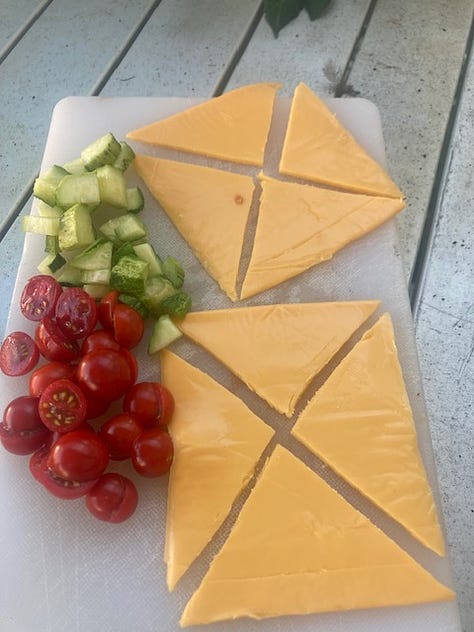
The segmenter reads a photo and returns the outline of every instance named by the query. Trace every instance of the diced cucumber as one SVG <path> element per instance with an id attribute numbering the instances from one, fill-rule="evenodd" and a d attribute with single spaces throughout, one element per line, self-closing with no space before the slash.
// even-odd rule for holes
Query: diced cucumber
<path id="1" fill-rule="evenodd" d="M 190 310 L 192 306 L 192 303 L 190 295 L 182 291 L 178 291 L 178 292 L 162 300 L 159 305 L 159 308 L 163 314 L 167 314 L 176 318 L 183 319 Z"/>
<path id="2" fill-rule="evenodd" d="M 127 211 L 133 213 L 137 213 L 141 211 L 144 207 L 144 196 L 142 190 L 138 187 L 127 188 L 126 194 L 127 198 Z"/>
<path id="3" fill-rule="evenodd" d="M 33 189 L 33 195 L 51 206 L 56 206 L 56 189 L 59 183 L 68 173 L 62 166 L 54 165 L 47 171 L 36 178 Z"/>
<path id="4" fill-rule="evenodd" d="M 139 297 L 140 299 L 152 315 L 157 316 L 161 315 L 163 312 L 161 309 L 161 302 L 165 299 L 171 296 L 177 292 L 169 280 L 162 276 L 153 276 L 155 277 L 150 277 L 146 280 L 143 293 Z"/>
<path id="5" fill-rule="evenodd" d="M 57 235 L 45 235 L 45 244 L 44 251 L 49 254 L 53 254 L 54 255 L 60 253 L 59 243 L 59 239 Z"/>
<path id="6" fill-rule="evenodd" d="M 51 206 L 42 201 L 40 201 L 37 207 L 38 215 L 42 217 L 52 217 L 59 218 L 65 210 L 57 206 Z"/>
<path id="7" fill-rule="evenodd" d="M 60 219 L 59 238 L 59 246 L 61 251 L 79 248 L 83 248 L 91 244 L 95 239 L 95 234 L 89 209 L 86 205 L 76 204 L 64 212 Z"/>
<path id="8" fill-rule="evenodd" d="M 113 245 L 111 241 L 100 237 L 84 250 L 75 256 L 70 262 L 71 266 L 75 267 L 81 270 L 93 271 L 107 269 L 110 271 L 112 263 L 112 255 Z"/>
<path id="9" fill-rule="evenodd" d="M 144 319 L 148 318 L 149 314 L 148 310 L 145 306 L 137 297 L 121 293 L 119 297 L 119 301 L 128 305 L 134 308 Z"/>
<path id="10" fill-rule="evenodd" d="M 147 237 L 147 231 L 145 226 L 141 220 L 136 217 L 133 213 L 127 213 L 125 214 L 111 219 L 101 225 L 99 229 L 105 236 L 114 241 L 127 242 L 137 241 L 138 240 Z"/>
<path id="11" fill-rule="evenodd" d="M 133 250 L 136 255 L 141 259 L 149 264 L 149 276 L 162 275 L 163 273 L 162 267 L 162 263 L 151 244 L 147 242 L 146 243 L 138 244 L 133 246 Z"/>
<path id="12" fill-rule="evenodd" d="M 109 266 L 108 268 L 91 270 L 89 269 L 83 269 L 81 277 L 83 285 L 109 285 L 111 276 L 111 269 Z"/>
<path id="13" fill-rule="evenodd" d="M 68 173 L 73 174 L 85 173 L 87 171 L 81 158 L 77 158 L 64 164 L 63 167 Z"/>
<path id="14" fill-rule="evenodd" d="M 185 273 L 183 268 L 179 262 L 171 256 L 167 256 L 162 263 L 162 272 L 165 277 L 168 278 L 175 288 L 180 289 L 184 282 Z"/>
<path id="15" fill-rule="evenodd" d="M 66 264 L 66 260 L 59 252 L 54 254 L 48 254 L 40 263 L 37 267 L 38 271 L 43 274 L 47 274 L 54 275 Z"/>
<path id="16" fill-rule="evenodd" d="M 101 200 L 97 174 L 95 172 L 91 173 L 71 174 L 65 176 L 60 182 L 56 190 L 56 204 L 62 208 L 67 209 L 76 204 L 83 204 L 94 208 L 100 204 Z"/>
<path id="17" fill-rule="evenodd" d="M 132 163 L 135 158 L 135 154 L 133 150 L 128 143 L 124 141 L 120 141 L 120 152 L 113 164 L 114 167 L 121 170 L 121 171 L 125 171 Z"/>
<path id="18" fill-rule="evenodd" d="M 120 153 L 121 149 L 120 143 L 116 139 L 113 134 L 109 132 L 86 147 L 81 153 L 81 159 L 87 170 L 92 171 L 106 164 L 113 165 Z"/>
<path id="19" fill-rule="evenodd" d="M 127 208 L 127 188 L 125 178 L 122 171 L 110 165 L 104 165 L 96 170 L 99 188 L 101 202 L 106 203 L 114 207 L 126 210 Z"/>
<path id="20" fill-rule="evenodd" d="M 174 324 L 169 315 L 166 314 L 160 317 L 154 322 L 148 346 L 148 352 L 151 356 L 160 350 L 166 347 L 174 341 L 181 337 L 182 333 L 176 325 Z"/>
<path id="21" fill-rule="evenodd" d="M 110 281 L 111 288 L 127 294 L 138 295 L 142 294 L 145 288 L 145 284 L 148 274 L 148 264 L 136 257 L 128 256 L 124 256 L 112 267 Z"/>
<path id="22" fill-rule="evenodd" d="M 100 300 L 104 296 L 110 291 L 110 287 L 108 285 L 90 284 L 84 284 L 83 288 L 93 299 Z"/>
<path id="23" fill-rule="evenodd" d="M 82 272 L 78 269 L 66 264 L 62 270 L 61 268 L 60 274 L 56 277 L 58 281 L 61 285 L 70 286 L 83 286 L 82 277 Z"/>
<path id="24" fill-rule="evenodd" d="M 22 217 L 22 225 L 23 231 L 44 235 L 58 235 L 60 228 L 60 218 L 43 217 L 32 215 L 27 215 Z"/>
<path id="25" fill-rule="evenodd" d="M 121 244 L 113 250 L 112 257 L 112 265 L 115 265 L 118 261 L 118 260 L 124 256 L 135 256 L 135 251 L 132 243 L 128 242 L 124 242 L 126 243 Z"/>

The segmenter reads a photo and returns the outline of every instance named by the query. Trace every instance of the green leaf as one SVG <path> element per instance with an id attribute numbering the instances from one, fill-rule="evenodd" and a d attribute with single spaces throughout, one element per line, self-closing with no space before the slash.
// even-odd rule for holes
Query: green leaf
<path id="1" fill-rule="evenodd" d="M 266 19 L 272 29 L 274 36 L 277 37 L 280 30 L 292 20 L 297 17 L 304 5 L 305 0 L 264 0 L 264 10 Z"/>
<path id="2" fill-rule="evenodd" d="M 303 0 L 304 7 L 309 15 L 311 21 L 315 20 L 321 16 L 327 8 L 331 2 L 331 0 Z"/>

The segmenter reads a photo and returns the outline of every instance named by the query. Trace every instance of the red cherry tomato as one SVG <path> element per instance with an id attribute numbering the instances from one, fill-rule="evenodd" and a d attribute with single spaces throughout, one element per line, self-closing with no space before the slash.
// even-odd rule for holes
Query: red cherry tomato
<path id="1" fill-rule="evenodd" d="M 119 523 L 125 521 L 134 513 L 138 503 L 138 493 L 135 485 L 131 480 L 117 473 L 107 473 L 102 475 L 94 486 L 88 493 L 86 499 L 86 506 L 93 516 L 103 521 L 114 523 Z"/>
<path id="2" fill-rule="evenodd" d="M 122 460 L 130 458 L 134 441 L 138 438 L 143 431 L 143 427 L 134 416 L 128 413 L 122 413 L 108 419 L 101 427 L 99 431 L 99 435 L 107 445 L 110 458 L 114 460 Z"/>
<path id="3" fill-rule="evenodd" d="M 86 398 L 86 420 L 93 420 L 105 414 L 108 409 L 110 405 L 110 401 L 102 400 L 97 398 L 93 398 L 89 396 L 85 396 Z"/>
<path id="4" fill-rule="evenodd" d="M 91 333 L 95 326 L 98 318 L 97 309 L 95 301 L 83 288 L 71 287 L 63 291 L 56 304 L 55 317 L 57 323 L 64 336 L 70 340 L 76 340 L 84 337 Z"/>
<path id="5" fill-rule="evenodd" d="M 45 317 L 38 326 L 35 333 L 35 341 L 40 352 L 45 358 L 51 361 L 56 361 L 66 363 L 72 362 L 79 357 L 80 351 L 77 342 L 65 339 L 57 325 L 52 319 Z"/>
<path id="6" fill-rule="evenodd" d="M 159 428 L 154 428 L 145 431 L 136 439 L 133 446 L 131 458 L 134 469 L 143 476 L 152 478 L 165 474 L 170 468 L 173 458 L 173 445 L 171 437 L 166 431 Z"/>
<path id="7" fill-rule="evenodd" d="M 121 352 L 128 364 L 131 372 L 132 380 L 132 384 L 134 384 L 138 377 L 138 363 L 135 357 L 132 352 L 127 349 L 123 348 L 122 347 Z"/>
<path id="8" fill-rule="evenodd" d="M 62 292 L 62 287 L 52 276 L 46 275 L 36 275 L 28 280 L 22 292 L 20 300 L 20 308 L 23 315 L 29 320 L 38 321 L 47 316 L 53 316 L 57 301 Z"/>
<path id="9" fill-rule="evenodd" d="M 54 381 L 63 378 L 68 379 L 72 379 L 75 374 L 75 367 L 61 362 L 49 362 L 35 370 L 31 375 L 29 379 L 29 391 L 30 395 L 38 397 L 42 394 L 46 387 Z"/>
<path id="10" fill-rule="evenodd" d="M 48 385 L 40 397 L 39 402 L 39 414 L 45 426 L 52 431 L 63 433 L 76 429 L 82 424 L 86 417 L 87 403 L 84 395 L 78 386 L 68 379 L 59 379 Z"/>
<path id="11" fill-rule="evenodd" d="M 133 378 L 129 363 L 121 351 L 116 351 L 112 349 L 98 349 L 83 356 L 79 362 L 76 375 L 79 384 L 87 396 L 103 399 L 109 402 L 119 398 L 123 396 L 133 383 Z"/>
<path id="12" fill-rule="evenodd" d="M 17 331 L 9 334 L 4 340 L 0 349 L 0 368 L 5 375 L 12 376 L 19 376 L 24 375 L 33 369 L 36 365 L 39 359 L 39 350 L 32 338 L 25 332 Z"/>
<path id="13" fill-rule="evenodd" d="M 102 440 L 96 435 L 88 430 L 80 429 L 62 434 L 51 447 L 47 461 L 47 465 L 54 476 L 73 482 L 84 482 L 96 479 L 105 471 L 109 460 L 107 448 Z"/>
<path id="14" fill-rule="evenodd" d="M 115 290 L 112 290 L 102 297 L 98 305 L 98 314 L 99 320 L 103 328 L 112 332 L 114 328 L 113 317 L 113 313 L 115 308 L 118 303 L 119 297 L 119 292 Z"/>
<path id="15" fill-rule="evenodd" d="M 174 399 L 170 391 L 158 382 L 140 382 L 132 386 L 125 396 L 123 406 L 123 410 L 136 416 L 142 425 L 147 428 L 155 426 L 165 426 L 170 422 L 174 409 Z"/>
<path id="16" fill-rule="evenodd" d="M 144 321 L 141 315 L 132 307 L 123 303 L 117 303 L 113 311 L 113 327 L 114 337 L 121 346 L 128 349 L 133 349 L 141 340 L 144 333 Z"/>
<path id="17" fill-rule="evenodd" d="M 85 482 L 69 481 L 54 475 L 47 465 L 50 449 L 50 445 L 45 445 L 30 456 L 29 465 L 30 471 L 34 478 L 40 483 L 53 495 L 61 499 L 72 500 L 84 496 L 96 483 L 97 479 Z"/>
<path id="18" fill-rule="evenodd" d="M 111 332 L 101 329 L 94 331 L 86 337 L 82 345 L 81 351 L 82 355 L 98 349 L 102 349 L 107 348 L 116 350 L 120 350 L 120 346 L 113 336 Z"/>
<path id="19" fill-rule="evenodd" d="M 0 440 L 5 449 L 12 453 L 19 455 L 31 454 L 46 442 L 50 436 L 50 432 L 43 424 L 39 415 L 38 408 L 39 398 L 28 396 L 20 396 L 9 403 L 4 411 L 2 423 L 0 425 Z"/>

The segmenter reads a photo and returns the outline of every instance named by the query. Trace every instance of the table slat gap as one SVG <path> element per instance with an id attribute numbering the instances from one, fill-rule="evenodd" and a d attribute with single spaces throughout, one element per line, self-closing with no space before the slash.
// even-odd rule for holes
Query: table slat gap
<path id="1" fill-rule="evenodd" d="M 21 26 L 0 51 L 0 65 L 4 61 L 23 37 L 44 12 L 53 1 L 54 0 L 45 0 L 29 17 L 22 27 Z"/>
<path id="2" fill-rule="evenodd" d="M 34 182 L 39 173 L 35 173 L 24 188 L 16 202 L 0 225 L 0 242 L 5 238 L 9 231 L 31 197 L 33 193 Z"/>

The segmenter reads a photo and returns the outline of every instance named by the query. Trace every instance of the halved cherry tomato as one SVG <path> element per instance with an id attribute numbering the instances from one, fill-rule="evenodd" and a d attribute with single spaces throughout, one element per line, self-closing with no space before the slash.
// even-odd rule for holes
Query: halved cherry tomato
<path id="1" fill-rule="evenodd" d="M 7 406 L 4 412 L 2 422 L 0 425 L 0 440 L 5 449 L 12 453 L 19 455 L 31 454 L 46 442 L 50 436 L 50 432 L 44 425 L 39 415 L 38 408 L 39 399 L 37 397 L 25 396 L 20 396 L 11 401 Z"/>
<path id="2" fill-rule="evenodd" d="M 48 362 L 41 366 L 32 373 L 29 379 L 29 391 L 30 395 L 38 397 L 42 394 L 46 387 L 54 381 L 63 378 L 72 379 L 75 374 L 75 367 L 61 362 Z"/>
<path id="3" fill-rule="evenodd" d="M 134 442 L 131 456 L 134 469 L 143 476 L 151 478 L 160 476 L 166 473 L 170 468 L 173 458 L 173 444 L 170 435 L 164 430 L 160 428 L 152 428 L 154 429 L 145 430 Z"/>
<path id="4" fill-rule="evenodd" d="M 81 351 L 82 355 L 98 349 L 102 349 L 106 348 L 120 350 L 120 345 L 115 339 L 111 332 L 101 329 L 99 329 L 89 334 L 85 339 L 82 345 Z"/>
<path id="5" fill-rule="evenodd" d="M 133 385 L 126 394 L 123 404 L 123 410 L 136 416 L 142 425 L 146 428 L 157 426 L 166 426 L 170 421 L 174 411 L 174 399 L 170 391 L 160 383 L 156 382 L 140 382 Z"/>
<path id="6" fill-rule="evenodd" d="M 118 303 L 119 299 L 119 292 L 116 290 L 112 290 L 103 296 L 98 305 L 98 312 L 99 320 L 103 328 L 112 332 L 114 328 L 113 317 L 113 313 L 115 308 Z"/>
<path id="7" fill-rule="evenodd" d="M 86 417 L 87 403 L 84 395 L 80 388 L 69 379 L 59 379 L 48 385 L 40 397 L 39 402 L 39 414 L 45 426 L 52 431 L 63 433 L 76 429 L 82 424 Z"/>
<path id="8" fill-rule="evenodd" d="M 105 471 L 109 460 L 107 448 L 103 441 L 96 435 L 87 430 L 79 429 L 62 434 L 51 447 L 47 461 L 47 465 L 53 475 L 62 479 L 79 483 L 96 479 Z"/>
<path id="9" fill-rule="evenodd" d="M 45 445 L 31 455 L 29 462 L 30 471 L 34 478 L 46 488 L 50 493 L 59 498 L 69 500 L 76 499 L 85 495 L 96 483 L 98 479 L 82 482 L 74 481 L 70 481 L 57 476 L 48 468 L 47 462 L 49 457 L 50 445 Z"/>
<path id="10" fill-rule="evenodd" d="M 57 361 L 67 363 L 74 361 L 79 357 L 80 349 L 76 341 L 68 340 L 65 338 L 55 322 L 50 317 L 45 317 L 38 326 L 35 333 L 35 341 L 40 352 L 45 358 L 51 361 Z"/>
<path id="11" fill-rule="evenodd" d="M 103 399 L 110 402 L 123 396 L 133 383 L 133 378 L 131 369 L 128 361 L 122 352 L 111 349 L 98 349 L 84 355 L 79 362 L 76 375 L 79 384 L 87 396 Z"/>
<path id="12" fill-rule="evenodd" d="M 33 339 L 26 332 L 16 331 L 5 337 L 0 349 L 0 368 L 5 375 L 12 376 L 19 376 L 24 375 L 35 367 L 39 359 L 39 350 Z"/>
<path id="13" fill-rule="evenodd" d="M 104 441 L 108 448 L 110 458 L 114 460 L 122 460 L 130 458 L 134 441 L 139 437 L 143 430 L 142 426 L 134 416 L 128 413 L 122 413 L 112 417 L 103 423 L 99 431 L 99 435 Z"/>
<path id="14" fill-rule="evenodd" d="M 94 299 L 83 289 L 76 287 L 71 287 L 64 290 L 58 299 L 55 311 L 55 319 L 60 329 L 65 337 L 70 340 L 76 340 L 84 337 L 90 334 L 93 330 L 97 322 L 98 317 L 96 304 Z"/>
<path id="15" fill-rule="evenodd" d="M 28 320 L 39 321 L 44 317 L 53 315 L 57 301 L 62 292 L 62 287 L 52 276 L 46 275 L 36 275 L 28 280 L 22 292 L 20 300 L 20 308 L 22 313 Z"/>
<path id="16" fill-rule="evenodd" d="M 131 349 L 135 347 L 142 339 L 144 332 L 144 321 L 141 315 L 131 306 L 118 302 L 113 310 L 113 331 L 115 340 L 124 348 Z"/>
<path id="17" fill-rule="evenodd" d="M 103 521 L 114 523 L 119 523 L 129 518 L 134 512 L 138 503 L 138 493 L 135 485 L 131 480 L 117 473 L 106 473 L 101 476 L 94 486 L 88 493 L 86 499 L 86 506 L 91 513 L 97 518 Z"/>

